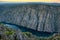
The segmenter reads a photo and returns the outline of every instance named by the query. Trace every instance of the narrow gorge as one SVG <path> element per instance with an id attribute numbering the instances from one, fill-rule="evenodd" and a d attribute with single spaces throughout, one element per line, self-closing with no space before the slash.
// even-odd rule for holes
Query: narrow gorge
<path id="1" fill-rule="evenodd" d="M 0 22 L 4 22 L 16 24 L 22 26 L 27 26 L 25 27 L 30 28 L 38 31 L 42 31 L 46 32 L 44 31 L 49 32 L 60 32 L 60 6 L 54 6 L 56 5 L 51 6 L 53 5 L 41 4 L 21 4 L 13 5 L 12 3 L 12 7 L 10 4 L 10 6 L 8 5 L 4 5 L 0 6 Z"/>
<path id="2" fill-rule="evenodd" d="M 7 28 L 7 26 L 12 28 L 13 29 L 17 29 L 18 31 L 18 29 L 23 32 L 29 32 L 33 34 L 31 35 L 35 35 L 41 37 L 39 36 L 43 37 L 41 36 L 47 37 L 52 35 L 56 33 L 60 33 L 60 4 L 52 4 L 54 3 L 50 4 L 43 4 L 45 3 L 37 4 L 38 3 L 34 4 L 29 4 L 31 3 L 26 4 L 22 4 L 18 3 L 20 4 L 16 3 L 18 4 L 0 4 L 0 23 L 4 23 L 2 24 L 6 25 Z M 23 40 L 25 40 L 24 38 Z M 21 34 L 20 33 L 20 35 L 21 35 Z"/>

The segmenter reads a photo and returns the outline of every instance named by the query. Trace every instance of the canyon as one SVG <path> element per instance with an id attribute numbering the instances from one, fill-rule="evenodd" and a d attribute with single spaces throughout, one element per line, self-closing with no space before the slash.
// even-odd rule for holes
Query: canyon
<path id="1" fill-rule="evenodd" d="M 52 5 L 44 4 L 17 4 L 19 5 L 15 4 L 17 5 L 11 4 L 13 5 L 7 4 L 9 5 L 4 4 L 6 5 L 0 5 L 0 22 L 4 22 L 11 23 L 21 26 L 35 30 L 39 31 L 48 32 L 60 32 L 60 6 L 56 6 L 51 4 Z"/>

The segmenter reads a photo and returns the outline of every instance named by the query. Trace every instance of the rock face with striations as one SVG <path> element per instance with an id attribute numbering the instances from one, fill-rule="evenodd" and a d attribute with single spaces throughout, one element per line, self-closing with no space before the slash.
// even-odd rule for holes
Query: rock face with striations
<path id="1" fill-rule="evenodd" d="M 49 5 L 45 4 L 24 4 L 26 5 L 22 4 L 24 5 L 19 4 L 18 5 L 8 6 L 9 5 L 4 5 L 0 6 L 0 22 L 4 22 L 11 23 L 19 25 L 26 26 L 28 28 L 29 28 L 40 31 L 53 32 L 60 32 L 60 6 Z"/>

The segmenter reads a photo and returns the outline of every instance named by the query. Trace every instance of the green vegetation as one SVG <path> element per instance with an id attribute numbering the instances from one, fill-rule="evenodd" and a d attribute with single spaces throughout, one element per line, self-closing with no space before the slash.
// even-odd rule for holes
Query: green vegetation
<path id="1" fill-rule="evenodd" d="M 12 35 L 16 32 L 12 29 L 7 27 L 2 23 L 0 23 L 0 27 L 3 28 L 2 30 L 4 34 L 8 35 Z"/>
<path id="2" fill-rule="evenodd" d="M 46 38 L 41 38 L 32 34 L 33 33 L 27 32 L 23 32 L 21 33 L 29 38 L 29 40 L 46 40 Z"/>
<path id="3" fill-rule="evenodd" d="M 23 34 L 29 38 L 31 39 L 29 40 L 60 40 L 60 34 L 57 34 L 50 37 L 45 38 L 36 36 L 29 32 L 22 32 L 22 34 Z"/>
<path id="4" fill-rule="evenodd" d="M 32 33 L 28 32 L 22 32 L 22 34 L 24 34 L 26 36 L 31 37 Z"/>
<path id="5" fill-rule="evenodd" d="M 14 34 L 16 32 L 12 31 L 5 31 L 5 34 L 10 35 Z"/>
<path id="6" fill-rule="evenodd" d="M 16 32 L 14 30 L 7 28 L 6 27 L 7 31 L 6 29 L 5 34 L 10 35 L 12 35 Z"/>
<path id="7" fill-rule="evenodd" d="M 27 40 L 60 40 L 60 34 L 57 34 L 50 37 L 45 38 L 36 36 L 36 35 L 31 34 L 33 33 L 27 32 L 20 32 L 23 34 L 20 34 L 27 38 Z M 14 36 L 17 30 L 14 30 L 5 26 L 3 23 L 0 23 L 0 34 L 2 31 L 2 34 L 7 35 L 9 35 L 8 38 L 11 34 L 14 39 L 13 34 Z M 3 39 L 4 40 L 5 37 L 2 35 L 0 35 L 0 40 Z M 7 40 L 11 40 L 9 39 L 14 40 L 12 38 L 8 39 L 6 37 Z"/>

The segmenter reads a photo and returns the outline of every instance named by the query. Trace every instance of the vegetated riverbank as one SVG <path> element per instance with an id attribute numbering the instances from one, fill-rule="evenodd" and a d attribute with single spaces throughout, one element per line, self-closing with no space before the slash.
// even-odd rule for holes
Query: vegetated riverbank
<path id="1" fill-rule="evenodd" d="M 51 36 L 56 32 L 47 32 L 39 31 L 28 28 L 24 27 L 25 26 L 20 26 L 15 24 L 3 22 L 2 23 L 6 25 L 4 26 L 9 26 L 7 27 L 18 30 L 19 29 L 23 32 L 30 32 L 34 35 L 41 37 L 47 37 Z"/>
<path id="2" fill-rule="evenodd" d="M 15 30 L 6 26 L 4 25 L 6 24 L 0 24 L 0 40 L 33 40 L 38 39 L 38 37 L 33 35 L 29 32 L 22 32 L 19 30 Z"/>
<path id="3" fill-rule="evenodd" d="M 5 26 L 7 25 L 3 23 L 0 23 L 0 40 L 48 40 L 46 39 L 51 40 L 49 39 L 53 40 L 55 38 L 52 36 L 49 38 L 48 36 L 47 38 L 41 37 L 34 35 L 30 32 L 26 31 L 27 32 L 22 32 L 22 30 L 18 29 L 17 30 L 12 28 L 9 27 L 11 26 L 7 27 L 9 26 Z M 12 25 L 12 27 L 13 27 L 13 26 Z"/>

